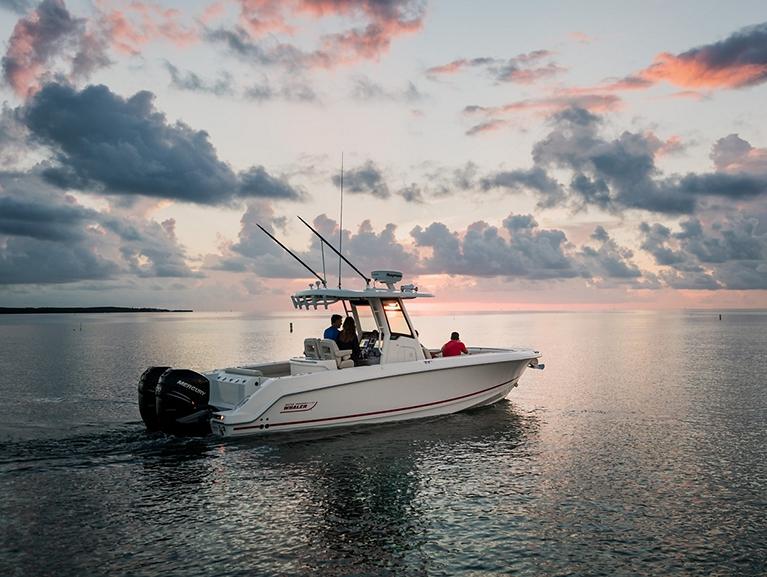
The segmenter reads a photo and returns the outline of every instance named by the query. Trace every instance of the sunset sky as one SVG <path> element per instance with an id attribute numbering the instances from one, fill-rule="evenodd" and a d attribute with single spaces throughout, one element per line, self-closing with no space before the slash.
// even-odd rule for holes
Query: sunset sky
<path id="1" fill-rule="evenodd" d="M 289 295 L 314 279 L 257 228 L 262 224 L 322 274 L 320 247 L 296 216 L 303 216 L 337 244 L 339 233 L 339 182 L 342 154 L 344 170 L 343 250 L 361 270 L 403 270 L 407 281 L 437 295 L 433 310 L 729 308 L 767 307 L 767 5 L 764 1 L 714 2 L 449 2 L 397 0 L 42 1 L 0 0 L 0 33 L 3 43 L 0 125 L 0 306 L 147 306 L 263 312 L 289 311 Z M 338 263 L 326 252 L 328 285 L 337 285 Z M 357 275 L 344 267 L 344 286 L 359 286 Z"/>

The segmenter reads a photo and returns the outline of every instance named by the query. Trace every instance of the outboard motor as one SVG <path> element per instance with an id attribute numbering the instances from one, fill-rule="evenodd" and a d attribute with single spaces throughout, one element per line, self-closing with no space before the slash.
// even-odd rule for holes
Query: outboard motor
<path id="1" fill-rule="evenodd" d="M 155 391 L 156 399 L 156 413 L 160 428 L 165 433 L 184 436 L 202 436 L 211 433 L 209 420 L 211 415 L 209 406 L 210 392 L 210 381 L 204 376 L 189 369 L 171 369 L 165 371 L 161 374 Z"/>
<path id="2" fill-rule="evenodd" d="M 160 377 L 169 367 L 150 367 L 141 375 L 138 385 L 138 401 L 140 414 L 146 426 L 148 431 L 156 431 L 160 430 L 160 423 L 157 415 L 155 390 Z"/>

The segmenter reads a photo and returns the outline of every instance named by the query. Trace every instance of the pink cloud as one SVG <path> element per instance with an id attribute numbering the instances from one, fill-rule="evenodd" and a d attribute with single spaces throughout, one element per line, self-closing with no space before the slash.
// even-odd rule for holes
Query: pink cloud
<path id="1" fill-rule="evenodd" d="M 586 44 L 593 42 L 594 38 L 582 32 L 573 32 L 568 36 L 574 41 L 579 43 Z"/>
<path id="2" fill-rule="evenodd" d="M 17 22 L 11 35 L 2 65 L 5 79 L 20 97 L 27 98 L 38 90 L 44 78 L 57 72 L 67 76 L 72 80 L 86 78 L 97 69 L 111 64 L 108 54 L 110 49 L 122 54 L 135 55 L 148 43 L 157 40 L 166 40 L 182 48 L 200 40 L 197 25 L 187 26 L 181 23 L 182 15 L 178 10 L 165 9 L 155 5 L 136 1 L 125 4 L 123 9 L 117 9 L 105 0 L 97 1 L 96 14 L 92 19 L 74 17 L 67 9 L 63 0 L 43 0 L 34 11 Z"/>
<path id="3" fill-rule="evenodd" d="M 359 18 L 362 25 L 322 37 L 321 45 L 328 57 L 316 59 L 316 66 L 325 67 L 327 63 L 340 64 L 350 63 L 362 59 L 376 59 L 389 49 L 392 39 L 403 35 L 415 33 L 422 28 L 424 8 L 419 0 L 393 0 L 386 2 L 374 0 L 360 0 L 356 2 L 341 0 L 238 0 L 240 7 L 240 23 L 252 38 L 259 38 L 269 33 L 293 34 L 297 30 L 296 26 L 288 22 L 288 16 L 302 14 L 317 19 L 332 17 Z"/>
<path id="4" fill-rule="evenodd" d="M 68 49 L 73 39 L 82 34 L 83 23 L 81 19 L 73 18 L 66 8 L 62 0 L 44 0 L 37 8 L 17 22 L 9 40 L 5 56 L 2 60 L 3 73 L 6 80 L 18 95 L 25 98 L 39 89 L 40 79 L 47 71 L 49 63 L 56 58 L 61 51 Z"/>
<path id="5" fill-rule="evenodd" d="M 654 63 L 639 73 L 642 78 L 652 83 L 663 81 L 685 88 L 697 89 L 734 88 L 740 88 L 764 82 L 767 78 L 767 54 L 763 61 L 752 62 L 735 60 L 720 62 L 713 59 L 714 48 L 691 51 L 678 56 L 668 53 L 662 53 L 656 56 Z"/>
<path id="6" fill-rule="evenodd" d="M 476 125 L 466 131 L 466 135 L 471 136 L 498 131 L 511 125 L 511 122 L 507 120 L 497 119 L 491 119 L 487 121 Z"/>
<path id="7" fill-rule="evenodd" d="M 622 103 L 621 99 L 615 95 L 603 94 L 589 94 L 575 95 L 564 94 L 551 97 L 536 99 L 528 99 L 514 102 L 497 107 L 467 106 L 463 113 L 470 114 L 480 113 L 489 116 L 493 116 L 520 111 L 538 111 L 548 114 L 573 107 L 580 108 L 594 112 L 601 112 L 614 110 L 620 107 Z"/>
<path id="8" fill-rule="evenodd" d="M 441 65 L 429 68 L 426 72 L 430 75 L 440 75 L 444 74 L 449 75 L 458 73 L 468 65 L 469 61 L 465 59 L 458 59 L 443 65 Z"/>

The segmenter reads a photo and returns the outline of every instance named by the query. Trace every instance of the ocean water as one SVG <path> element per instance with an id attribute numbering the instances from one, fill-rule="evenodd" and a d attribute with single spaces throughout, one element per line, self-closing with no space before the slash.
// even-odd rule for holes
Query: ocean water
<path id="1" fill-rule="evenodd" d="M 211 439 L 178 439 L 145 432 L 136 407 L 136 382 L 146 365 L 165 364 L 199 370 L 291 356 L 302 350 L 302 339 L 325 328 L 325 315 L 259 319 L 230 314 L 45 315 L 0 317 L 0 576 L 28 576 L 453 575 L 722 575 L 767 575 L 767 312 L 694 312 L 672 313 L 538 313 L 420 317 L 414 319 L 427 346 L 440 346 L 455 329 L 469 346 L 530 345 L 544 352 L 545 371 L 528 371 L 508 399 L 491 407 L 426 421 L 226 442 Z"/>

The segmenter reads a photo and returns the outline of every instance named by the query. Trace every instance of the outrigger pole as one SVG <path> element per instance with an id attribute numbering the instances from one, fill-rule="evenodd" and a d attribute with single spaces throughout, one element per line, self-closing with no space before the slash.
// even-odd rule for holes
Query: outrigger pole
<path id="1" fill-rule="evenodd" d="M 260 224 L 256 223 L 259 228 L 266 234 L 276 243 L 300 263 L 316 277 L 317 277 L 322 284 L 325 288 L 327 287 L 326 280 L 321 277 L 301 259 L 289 249 L 278 240 L 262 226 Z"/>
<path id="2" fill-rule="evenodd" d="M 332 250 L 358 274 L 365 280 L 368 286 L 371 280 L 365 275 L 354 265 L 345 257 L 331 244 L 314 228 L 310 225 L 302 218 L 298 216 L 299 220 L 304 224 L 317 236 Z"/>

